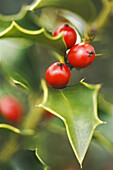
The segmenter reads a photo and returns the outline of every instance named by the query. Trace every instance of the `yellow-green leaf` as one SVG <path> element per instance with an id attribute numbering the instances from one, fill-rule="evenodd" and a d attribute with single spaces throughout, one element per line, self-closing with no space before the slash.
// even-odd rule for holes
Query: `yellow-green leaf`
<path id="1" fill-rule="evenodd" d="M 34 30 L 36 31 L 30 30 L 25 29 L 20 26 L 13 20 L 10 26 L 6 29 L 0 33 L 0 37 L 3 38 L 25 38 L 29 40 L 32 40 L 47 46 L 59 53 L 59 54 L 64 55 L 66 48 L 65 43 L 64 45 L 64 41 L 62 37 L 62 34 L 61 34 L 57 37 L 53 37 L 48 34 L 45 30 L 46 29 L 42 28 L 39 30 Z"/>
<path id="2" fill-rule="evenodd" d="M 13 126 L 6 124 L 0 124 L 0 129 L 6 129 L 18 134 L 22 133 L 21 132 L 19 129 Z"/>

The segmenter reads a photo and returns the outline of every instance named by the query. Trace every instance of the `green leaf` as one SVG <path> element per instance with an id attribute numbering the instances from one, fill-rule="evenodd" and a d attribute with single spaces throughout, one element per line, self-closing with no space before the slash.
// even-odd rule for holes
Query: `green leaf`
<path id="1" fill-rule="evenodd" d="M 63 121 L 55 116 L 52 119 L 46 120 L 43 121 L 40 126 L 39 125 L 36 132 L 37 133 L 32 136 L 23 136 L 23 144 L 25 149 L 35 150 L 36 148 L 36 154 L 38 158 L 42 161 L 42 163 L 47 165 L 51 168 L 50 169 L 58 170 L 56 169 L 66 169 L 73 166 L 76 166 L 77 162 L 76 158 L 73 151 L 68 139 Z"/>
<path id="2" fill-rule="evenodd" d="M 71 147 L 67 138 L 66 135 L 64 135 L 52 132 L 49 132 L 45 130 L 45 133 L 43 130 L 41 137 L 41 132 L 37 139 L 38 148 L 36 150 L 36 154 L 38 158 L 39 158 L 50 167 L 50 169 L 54 170 L 61 169 L 65 168 L 66 169 L 72 166 L 76 166 L 77 162 L 77 161 Z"/>
<path id="3" fill-rule="evenodd" d="M 18 134 L 22 133 L 21 132 L 19 129 L 13 126 L 6 124 L 0 124 L 0 129 L 6 129 Z"/>
<path id="4" fill-rule="evenodd" d="M 37 53 L 33 52 L 36 51 L 36 46 L 29 42 L 24 40 L 13 40 L 9 39 L 7 40 L 0 40 L 0 47 L 1 61 L 0 61 L 10 76 L 14 79 L 16 83 L 21 83 L 27 87 L 34 91 L 38 91 L 39 90 L 40 82 L 40 71 L 39 58 L 37 57 Z"/>
<path id="5" fill-rule="evenodd" d="M 21 10 L 20 9 L 19 13 L 12 15 L 6 15 L 0 14 L 0 24 L 1 24 L 0 28 L 0 32 L 4 31 L 9 25 L 10 27 L 10 25 L 13 19 L 14 21 L 15 19 L 15 23 L 16 22 L 22 27 L 27 29 L 34 30 L 39 29 L 39 27 L 36 22 L 35 19 L 36 16 L 33 12 L 29 11 L 28 6 L 23 6 Z"/>
<path id="6" fill-rule="evenodd" d="M 20 11 L 20 13 L 16 15 L 19 17 L 15 18 L 17 17 L 13 17 L 13 19 L 11 21 L 13 20 L 20 26 L 25 29 L 34 31 L 40 29 L 40 28 L 35 20 L 36 17 L 36 16 L 33 12 L 26 10 L 28 9 L 22 9 L 25 11 Z M 20 17 L 18 16 L 19 14 L 22 15 L 21 13 L 23 13 L 23 16 Z"/>
<path id="7" fill-rule="evenodd" d="M 8 162 L 7 163 L 5 162 L 1 162 L 0 160 L 0 168 L 3 170 L 7 170 L 5 169 L 12 170 L 13 169 L 12 165 Z"/>
<path id="8" fill-rule="evenodd" d="M 38 159 L 36 159 L 35 153 L 31 151 L 21 151 L 23 150 L 19 151 L 11 158 L 10 159 L 10 160 L 4 162 L 0 161 L 0 168 L 2 168 L 2 170 L 21 170 L 19 169 L 24 170 L 44 170 L 44 165 L 42 164 L 41 163 Z"/>
<path id="9" fill-rule="evenodd" d="M 64 56 L 66 49 L 65 43 L 62 37 L 62 34 L 57 37 L 53 37 L 49 34 L 47 32 L 44 28 L 40 28 L 38 25 L 37 20 L 37 16 L 31 11 L 29 11 L 29 8 L 25 6 L 21 10 L 18 14 L 10 16 L 10 15 L 8 16 L 0 15 L 0 38 L 10 38 L 8 37 L 15 38 L 26 38 L 29 40 L 31 40 L 39 43 L 45 46 L 49 47 L 53 50 L 54 50 L 58 53 Z"/>
<path id="10" fill-rule="evenodd" d="M 10 25 L 8 22 L 4 23 L 9 25 L 7 28 L 5 25 L 5 29 L 0 32 L 0 37 L 3 38 L 26 38 L 26 39 L 34 41 L 39 43 L 47 47 L 49 47 L 53 50 L 54 50 L 58 53 L 62 55 L 64 55 L 66 50 L 65 42 L 64 41 L 62 37 L 62 33 L 57 37 L 53 37 L 47 33 L 45 29 L 43 28 L 34 30 L 34 27 L 33 29 L 28 27 L 27 29 L 23 28 L 23 24 L 21 23 L 23 23 L 26 22 L 22 20 L 16 21 L 13 20 Z M 20 26 L 22 24 L 22 27 Z M 3 23 L 2 21 L 1 24 Z"/>
<path id="11" fill-rule="evenodd" d="M 39 106 L 49 111 L 63 120 L 66 127 L 67 134 L 71 145 L 76 156 L 81 165 L 90 142 L 94 131 L 96 127 L 97 126 L 103 122 L 99 120 L 98 116 L 97 115 L 97 94 L 100 87 L 100 85 L 89 85 L 85 83 L 81 82 L 79 83 L 63 89 L 62 90 L 52 89 L 53 88 L 48 89 L 44 81 L 42 81 L 42 83 L 44 91 L 44 97 L 42 102 Z"/>
<path id="12" fill-rule="evenodd" d="M 8 133 L 10 132 L 8 131 L 13 132 L 16 134 L 25 136 L 34 135 L 34 131 L 31 129 L 21 130 L 11 125 L 7 124 L 0 124 L 0 129 L 2 129 L 6 130 L 6 133 Z"/>
<path id="13" fill-rule="evenodd" d="M 0 62 L 0 86 L 3 86 L 5 82 L 6 83 L 7 83 L 9 79 L 8 75 L 7 74 L 4 70 L 2 64 Z"/>
<path id="14" fill-rule="evenodd" d="M 51 0 L 35 0 L 33 4 L 31 4 L 30 9 L 30 10 L 34 10 L 47 7 L 52 7 L 57 8 L 66 9 L 78 14 L 79 15 L 84 18 L 84 19 L 88 21 L 92 21 L 92 19 L 94 19 L 96 12 L 94 11 L 96 11 L 94 6 L 92 2 L 93 1 L 87 0 L 69 0 L 71 1 L 67 0 L 53 0 L 55 1 Z"/>
<path id="15" fill-rule="evenodd" d="M 11 162 L 11 164 L 13 168 L 13 169 L 18 170 L 16 169 L 26 170 L 24 169 L 31 170 L 44 170 L 44 165 L 39 161 L 41 160 L 36 159 L 35 153 L 31 151 L 20 151 L 16 153 L 17 154 L 13 156 L 10 162 Z"/>

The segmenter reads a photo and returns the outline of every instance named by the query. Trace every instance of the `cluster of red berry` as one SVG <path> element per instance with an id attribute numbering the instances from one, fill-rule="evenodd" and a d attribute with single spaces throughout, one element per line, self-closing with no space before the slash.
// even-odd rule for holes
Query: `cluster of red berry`
<path id="1" fill-rule="evenodd" d="M 67 59 L 69 63 L 72 67 L 81 68 L 83 68 L 87 66 L 92 63 L 95 57 L 95 51 L 93 47 L 89 44 L 84 42 L 82 42 L 78 44 L 74 45 L 76 42 L 77 38 L 77 34 L 75 30 L 67 24 L 64 25 L 59 27 L 55 30 L 55 31 L 53 35 L 54 37 L 59 35 L 62 31 L 63 33 L 63 37 L 67 47 L 67 49 L 71 49 L 70 50 L 67 56 Z M 62 88 L 66 86 L 69 81 L 71 76 L 71 72 L 69 67 L 65 64 L 63 63 L 57 62 L 53 64 L 47 69 L 45 76 L 46 80 L 50 86 L 51 85 L 54 88 Z"/>
<path id="2" fill-rule="evenodd" d="M 0 112 L 4 118 L 13 123 L 16 123 L 20 121 L 22 117 L 24 110 L 24 108 L 21 102 L 15 97 L 7 95 L 6 95 L 2 97 L 0 101 Z"/>

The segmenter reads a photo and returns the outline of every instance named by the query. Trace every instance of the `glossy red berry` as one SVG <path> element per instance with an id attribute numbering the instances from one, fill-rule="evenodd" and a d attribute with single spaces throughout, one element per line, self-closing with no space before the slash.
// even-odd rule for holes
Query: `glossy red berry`
<path id="1" fill-rule="evenodd" d="M 15 123 L 19 122 L 22 117 L 24 110 L 22 103 L 16 98 L 11 96 L 6 95 L 6 97 L 5 95 L 2 99 L 1 97 L 0 104 L 0 109 L 1 113 L 4 117 L 5 118 L 10 121 L 10 122 Z"/>
<path id="2" fill-rule="evenodd" d="M 64 32 L 63 37 L 67 47 L 67 49 L 71 48 L 75 43 L 77 39 L 77 34 L 75 30 L 73 30 L 75 29 L 71 27 L 67 24 L 64 25 L 59 27 L 55 30 L 55 31 L 53 35 L 54 37 L 59 35 L 62 31 Z"/>
<path id="3" fill-rule="evenodd" d="M 70 79 L 71 75 L 71 72 L 68 66 L 65 64 L 58 62 L 57 62 L 53 64 L 47 69 L 45 76 L 46 80 L 48 83 L 50 85 L 55 88 L 61 88 L 65 87 L 68 83 Z"/>
<path id="4" fill-rule="evenodd" d="M 70 50 L 68 54 L 68 60 L 71 65 L 77 68 L 83 68 L 91 64 L 93 61 L 95 57 L 95 51 L 93 47 L 91 47 L 93 46 L 87 43 L 79 43 L 81 44 L 77 44 L 73 46 Z"/>

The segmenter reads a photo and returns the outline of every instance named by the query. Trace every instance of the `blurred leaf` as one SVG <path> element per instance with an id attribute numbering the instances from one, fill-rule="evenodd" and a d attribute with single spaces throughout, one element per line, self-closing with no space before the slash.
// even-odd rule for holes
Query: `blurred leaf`
<path id="1" fill-rule="evenodd" d="M 22 27 L 26 29 L 32 30 L 36 30 L 40 28 L 38 26 L 35 22 L 35 14 L 32 12 L 27 10 L 29 9 L 27 7 L 23 7 L 19 13 L 14 15 L 4 15 L 0 14 L 0 32 L 2 32 L 8 28 L 8 26 L 9 28 L 11 24 L 14 19 L 15 21 L 16 22 Z"/>
<path id="2" fill-rule="evenodd" d="M 4 85 L 3 84 L 8 82 L 9 78 L 7 72 L 6 74 L 6 70 L 5 72 L 1 63 L 0 64 L 0 87 Z"/>
<path id="3" fill-rule="evenodd" d="M 80 39 L 78 42 L 75 43 L 80 43 L 81 42 L 81 38 L 84 36 L 84 32 L 86 31 L 87 25 L 85 21 L 80 17 L 74 13 L 71 12 L 66 10 L 58 10 L 57 13 L 60 17 L 64 18 L 70 23 L 74 26 L 77 32 L 78 33 L 77 38 Z"/>
<path id="4" fill-rule="evenodd" d="M 23 28 L 29 30 L 35 31 L 39 29 L 40 29 L 40 28 L 36 22 L 35 19 L 36 15 L 32 12 L 30 11 L 26 11 L 26 8 L 25 10 L 24 8 L 25 12 L 24 11 L 25 15 L 24 13 L 23 16 L 21 16 L 22 17 L 16 19 L 15 17 L 15 19 L 13 18 L 12 20 L 15 20 L 16 23 Z M 21 12 L 20 10 L 20 15 L 21 15 Z M 17 15 L 19 15 L 18 13 Z"/>
<path id="5" fill-rule="evenodd" d="M 21 101 L 22 106 L 23 104 L 24 113 L 22 117 L 22 119 L 26 116 L 26 112 L 27 113 L 29 109 L 28 96 L 28 91 L 24 88 L 22 86 L 18 86 L 13 83 L 9 78 L 9 76 L 8 76 L 6 71 L 4 71 L 3 66 L 2 68 L 0 63 L 0 76 L 1 74 L 0 79 L 1 77 L 0 82 L 0 99 L 1 101 L 2 97 L 7 96 L 5 95 L 10 96 L 16 97 L 19 101 Z M 12 122 L 10 122 L 6 119 L 5 118 L 1 113 L 0 116 L 0 123 L 3 123 L 1 124 L 3 125 L 0 124 L 0 128 L 4 128 L 14 131 L 17 129 L 12 129 L 14 128 L 9 125 L 5 125 L 5 123 L 11 124 L 10 123 Z"/>
<path id="6" fill-rule="evenodd" d="M 0 61 L 11 77 L 18 82 L 23 84 L 31 89 L 36 91 L 39 90 L 40 82 L 40 72 L 38 58 L 36 54 L 35 53 L 36 47 L 34 46 L 30 43 L 24 40 L 13 40 L 9 39 L 11 40 L 0 40 L 0 56 L 1 60 Z"/>
<path id="7" fill-rule="evenodd" d="M 12 38 L 16 37 L 21 38 L 26 38 L 30 40 L 32 40 L 36 42 L 41 43 L 41 44 L 51 48 L 57 52 L 62 55 L 64 55 L 66 48 L 64 41 L 61 34 L 59 37 L 55 38 L 54 38 L 48 34 L 44 28 L 40 28 L 38 25 L 36 17 L 36 14 L 31 11 L 29 11 L 28 6 L 24 6 L 18 14 L 9 16 L 0 15 L 0 37 L 2 38 L 6 37 L 5 38 L 11 37 Z"/>
<path id="8" fill-rule="evenodd" d="M 104 124 L 104 125 L 97 128 L 98 130 L 102 132 L 102 134 L 113 143 L 113 137 L 112 133 L 113 125 L 113 104 L 107 101 L 103 98 L 100 98 L 99 103 L 99 116 L 102 120 L 106 122 L 106 124 Z"/>
<path id="9" fill-rule="evenodd" d="M 37 18 L 37 23 L 48 30 L 49 31 L 53 33 L 58 27 L 67 23 L 73 26 L 76 31 L 77 35 L 77 39 L 76 43 L 80 43 L 84 33 L 86 29 L 86 24 L 84 20 L 80 17 L 74 13 L 70 12 L 71 11 L 61 9 L 47 8 L 43 8 L 41 11 L 40 17 L 39 15 Z"/>
<path id="10" fill-rule="evenodd" d="M 83 168 L 81 169 L 86 170 L 108 170 L 108 166 L 110 165 L 110 162 L 113 162 L 113 158 L 99 143 L 93 138 L 90 145 L 86 156 L 83 164 Z M 81 170 L 80 168 L 79 170 Z"/>
<path id="11" fill-rule="evenodd" d="M 20 151 L 16 153 L 12 158 L 10 162 L 10 163 L 14 169 L 15 170 L 44 170 L 44 166 L 36 157 L 34 152 L 30 151 Z"/>
<path id="12" fill-rule="evenodd" d="M 44 93 L 44 98 L 42 102 L 39 106 L 50 112 L 54 114 L 63 120 L 65 124 L 68 137 L 74 152 L 80 164 L 82 164 L 84 157 L 90 142 L 95 128 L 100 124 L 102 123 L 99 119 L 97 115 L 97 94 L 100 87 L 100 85 L 89 85 L 85 83 L 81 82 L 79 83 L 63 89 L 61 90 L 51 89 L 53 88 L 47 89 L 44 80 L 42 84 L 43 85 Z"/>
<path id="13" fill-rule="evenodd" d="M 0 170 L 14 170 L 11 164 L 10 163 L 10 162 L 5 163 L 7 162 L 1 162 L 0 160 Z"/>
<path id="14" fill-rule="evenodd" d="M 4 124 L 0 123 L 0 130 L 3 129 L 5 133 L 9 133 L 8 134 L 11 132 L 12 134 L 12 132 L 16 134 L 26 136 L 33 135 L 34 133 L 35 132 L 31 129 L 24 129 L 26 130 L 21 129 L 21 130 L 17 128 L 14 126 L 8 124 Z"/>
<path id="15" fill-rule="evenodd" d="M 45 132 L 45 135 L 43 131 L 39 138 L 37 138 L 39 148 L 37 150 L 37 154 L 40 158 L 45 163 L 53 170 L 54 169 L 60 169 L 58 170 L 65 168 L 69 168 L 71 166 L 76 166 L 77 162 L 75 157 L 68 140 L 67 137 L 60 134 L 55 133 L 51 132 L 52 133 Z"/>
<path id="16" fill-rule="evenodd" d="M 71 1 L 67 0 L 53 0 L 55 1 L 51 0 L 35 0 L 33 4 L 30 5 L 30 10 L 34 10 L 47 7 L 51 7 L 65 9 L 69 10 L 75 13 L 76 13 L 82 17 L 87 21 L 92 21 L 92 19 L 94 19 L 96 12 L 95 7 L 92 2 L 93 1 L 87 0 L 69 0 Z"/>
<path id="17" fill-rule="evenodd" d="M 102 126 L 99 126 L 96 131 L 94 135 L 94 136 L 97 141 L 98 142 L 110 153 L 113 155 L 113 132 L 112 134 L 113 126 L 113 104 L 107 101 L 103 98 L 100 98 L 99 103 L 99 115 L 102 120 L 106 122 L 107 123 Z"/>
<path id="18" fill-rule="evenodd" d="M 51 120 L 51 118 L 47 121 L 43 120 L 45 121 L 39 126 L 38 126 L 36 134 L 35 134 L 32 136 L 23 136 L 24 148 L 27 149 L 33 150 L 36 149 L 36 153 L 37 157 L 41 159 L 43 163 L 47 165 L 53 170 L 61 169 L 70 167 L 71 166 L 75 166 L 77 162 L 76 158 L 70 144 L 67 136 L 66 133 L 65 127 L 63 123 L 59 118 L 55 117 L 53 118 Z"/>
<path id="19" fill-rule="evenodd" d="M 44 170 L 44 165 L 42 164 L 41 163 L 36 157 L 34 152 L 30 151 L 24 151 L 20 150 L 22 151 L 18 151 L 9 161 L 3 162 L 0 161 L 0 170 L 2 167 L 2 170 Z"/>
<path id="20" fill-rule="evenodd" d="M 13 126 L 6 124 L 0 124 L 0 129 L 6 129 L 18 134 L 22 133 L 21 132 L 20 130 Z"/>

